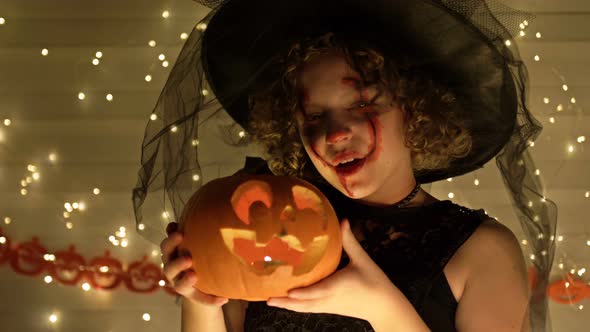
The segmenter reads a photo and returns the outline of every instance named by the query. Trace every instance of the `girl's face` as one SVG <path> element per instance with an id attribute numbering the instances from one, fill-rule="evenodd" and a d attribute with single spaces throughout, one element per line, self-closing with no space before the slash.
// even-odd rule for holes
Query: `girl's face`
<path id="1" fill-rule="evenodd" d="M 386 93 L 379 93 L 377 86 L 368 86 L 362 89 L 360 85 L 360 75 L 351 68 L 341 54 L 336 51 L 318 56 L 304 66 L 299 78 L 302 85 L 301 109 L 295 112 L 300 136 L 306 151 L 319 173 L 332 185 L 348 197 L 376 202 L 383 201 L 393 192 L 406 189 L 408 181 L 415 184 L 412 171 L 410 150 L 404 145 L 403 112 Z M 353 162 L 346 166 L 339 163 L 354 158 Z"/>

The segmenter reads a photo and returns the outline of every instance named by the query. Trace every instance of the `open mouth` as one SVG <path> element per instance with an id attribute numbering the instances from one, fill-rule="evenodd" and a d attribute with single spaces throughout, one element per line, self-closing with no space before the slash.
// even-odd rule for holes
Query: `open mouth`
<path id="1" fill-rule="evenodd" d="M 241 229 L 222 228 L 220 230 L 224 243 L 231 253 L 243 263 L 252 269 L 256 274 L 271 274 L 280 266 L 285 265 L 293 267 L 293 275 L 298 275 L 311 271 L 323 256 L 327 247 L 328 241 L 328 235 L 314 237 L 313 241 L 305 248 L 303 248 L 298 238 L 292 235 L 280 237 L 274 237 L 266 243 L 261 243 L 256 240 L 256 231 Z"/>
<path id="2" fill-rule="evenodd" d="M 366 161 L 367 157 L 360 159 L 352 159 L 354 160 L 348 162 L 342 163 L 334 167 L 339 176 L 349 176 L 354 174 L 361 170 L 361 169 L 364 165 Z"/>

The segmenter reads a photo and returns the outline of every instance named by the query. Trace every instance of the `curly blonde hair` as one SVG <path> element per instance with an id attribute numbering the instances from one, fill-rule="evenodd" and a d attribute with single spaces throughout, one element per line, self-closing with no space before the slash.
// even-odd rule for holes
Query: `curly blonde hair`
<path id="1" fill-rule="evenodd" d="M 471 151 L 472 141 L 470 133 L 457 119 L 453 119 L 449 110 L 454 107 L 456 98 L 449 89 L 438 84 L 423 71 L 412 65 L 408 58 L 400 55 L 395 59 L 387 59 L 374 48 L 347 40 L 340 40 L 331 32 L 317 38 L 298 41 L 293 43 L 284 56 L 276 59 L 276 63 L 282 71 L 281 77 L 249 97 L 250 111 L 248 124 L 249 132 L 253 133 L 250 139 L 261 145 L 269 162 L 269 167 L 274 174 L 296 176 L 312 180 L 325 182 L 310 160 L 301 141 L 295 119 L 295 112 L 300 106 L 300 83 L 297 78 L 303 66 L 317 56 L 336 50 L 340 50 L 351 67 L 360 74 L 364 83 L 376 83 L 379 88 L 389 93 L 404 112 L 405 145 L 411 150 L 411 158 L 414 174 L 418 175 L 421 171 L 447 167 L 454 160 L 465 156 Z"/>

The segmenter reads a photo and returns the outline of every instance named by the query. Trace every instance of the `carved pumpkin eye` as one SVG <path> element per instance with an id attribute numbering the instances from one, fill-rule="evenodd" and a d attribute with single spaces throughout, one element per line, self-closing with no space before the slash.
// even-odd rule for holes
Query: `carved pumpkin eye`
<path id="1" fill-rule="evenodd" d="M 243 223 L 247 225 L 251 225 L 250 218 L 250 206 L 257 201 L 262 202 L 269 209 L 272 205 L 272 190 L 269 184 L 265 182 L 256 180 L 248 181 L 240 185 L 234 192 L 231 198 L 231 202 L 234 212 Z"/>
<path id="2" fill-rule="evenodd" d="M 323 205 L 322 200 L 315 192 L 308 188 L 298 185 L 294 185 L 292 189 L 293 198 L 297 209 L 302 210 L 308 208 L 315 212 L 322 217 L 325 217 L 325 209 Z"/>

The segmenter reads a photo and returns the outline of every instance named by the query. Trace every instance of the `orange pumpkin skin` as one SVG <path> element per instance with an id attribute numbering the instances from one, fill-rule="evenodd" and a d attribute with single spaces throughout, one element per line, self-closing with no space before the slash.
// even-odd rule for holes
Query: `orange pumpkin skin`
<path id="1" fill-rule="evenodd" d="M 290 289 L 308 286 L 332 274 L 338 266 L 342 251 L 342 241 L 339 221 L 333 208 L 326 197 L 315 187 L 306 181 L 293 177 L 284 176 L 240 174 L 214 180 L 201 187 L 185 205 L 180 222 L 180 227 L 185 236 L 179 247 L 180 252 L 190 252 L 197 277 L 194 287 L 205 293 L 235 299 L 262 301 L 272 297 L 284 297 Z"/>

